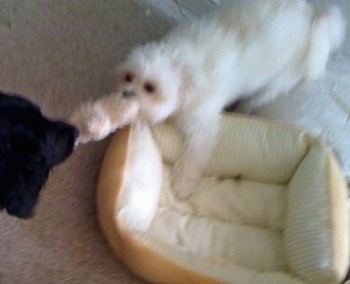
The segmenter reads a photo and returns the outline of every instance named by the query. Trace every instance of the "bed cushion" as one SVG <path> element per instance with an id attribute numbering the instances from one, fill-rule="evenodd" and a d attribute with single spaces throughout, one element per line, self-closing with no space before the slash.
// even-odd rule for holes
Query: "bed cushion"
<path id="1" fill-rule="evenodd" d="M 349 231 L 346 202 L 346 185 L 334 155 L 321 141 L 295 128 L 231 114 L 226 114 L 222 117 L 217 146 L 195 193 L 186 200 L 178 200 L 173 194 L 170 180 L 171 166 L 179 154 L 182 143 L 182 137 L 169 121 L 150 128 L 147 124 L 138 124 L 117 132 L 112 139 L 101 170 L 97 194 L 97 203 L 100 226 L 115 255 L 137 274 L 151 282 L 164 283 L 339 283 L 347 272 L 349 253 Z"/>

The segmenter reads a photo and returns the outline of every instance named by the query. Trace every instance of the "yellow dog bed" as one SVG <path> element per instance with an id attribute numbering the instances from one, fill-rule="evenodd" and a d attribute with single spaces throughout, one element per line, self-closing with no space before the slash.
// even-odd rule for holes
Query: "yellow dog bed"
<path id="1" fill-rule="evenodd" d="M 111 247 L 119 259 L 138 275 L 152 282 L 161 283 L 282 283 L 339 283 L 347 272 L 349 256 L 349 230 L 346 203 L 346 185 L 333 154 L 318 140 L 296 129 L 284 126 L 227 114 L 223 116 L 217 146 L 195 193 L 188 200 L 178 201 L 171 191 L 170 174 L 171 166 L 181 149 L 182 137 L 170 123 L 164 123 L 152 128 L 142 123 L 119 131 L 114 135 L 106 154 L 99 181 L 97 199 L 100 226 Z"/>

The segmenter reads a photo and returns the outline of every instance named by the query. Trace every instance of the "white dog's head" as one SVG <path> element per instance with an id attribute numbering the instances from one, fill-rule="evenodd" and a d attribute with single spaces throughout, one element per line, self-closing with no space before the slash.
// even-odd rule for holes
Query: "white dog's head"
<path id="1" fill-rule="evenodd" d="M 172 114 L 177 108 L 180 102 L 180 98 L 183 79 L 183 73 L 182 69 L 177 62 L 177 55 L 169 50 L 163 44 L 147 44 L 147 45 L 136 48 L 117 69 L 117 81 L 116 90 L 122 93 L 123 97 L 131 99 L 135 99 L 140 103 L 139 108 L 141 113 L 145 118 L 154 123 L 164 120 Z"/>

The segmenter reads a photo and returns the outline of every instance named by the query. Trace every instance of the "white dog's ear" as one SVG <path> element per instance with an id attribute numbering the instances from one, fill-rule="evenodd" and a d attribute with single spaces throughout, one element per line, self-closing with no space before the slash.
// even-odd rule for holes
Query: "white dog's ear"
<path id="1" fill-rule="evenodd" d="M 180 87 L 179 92 L 185 96 L 187 97 L 187 95 L 185 94 L 191 93 L 193 89 L 194 90 L 197 89 L 200 83 L 200 77 L 198 72 L 195 72 L 194 68 L 185 60 L 180 58 L 175 58 L 173 62 L 174 69 L 178 71 L 180 82 Z"/>
<path id="2" fill-rule="evenodd" d="M 199 75 L 197 75 L 201 72 L 196 72 L 190 62 L 191 62 L 185 55 L 176 50 L 170 45 L 167 43 L 162 42 L 157 45 L 157 49 L 162 56 L 170 61 L 172 66 L 178 77 L 180 81 L 180 86 L 179 91 L 181 94 L 185 94 L 193 89 L 197 87 L 197 85 L 200 81 Z M 157 50 L 154 47 L 153 50 Z"/>

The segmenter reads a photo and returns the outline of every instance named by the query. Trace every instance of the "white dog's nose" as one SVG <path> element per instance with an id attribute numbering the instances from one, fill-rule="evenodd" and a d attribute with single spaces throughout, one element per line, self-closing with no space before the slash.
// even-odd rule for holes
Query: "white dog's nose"
<path id="1" fill-rule="evenodd" d="M 131 98 L 136 97 L 136 96 L 135 92 L 127 90 L 125 90 L 124 92 L 123 90 L 122 96 L 125 98 Z"/>

